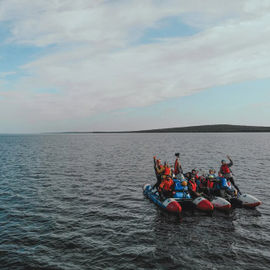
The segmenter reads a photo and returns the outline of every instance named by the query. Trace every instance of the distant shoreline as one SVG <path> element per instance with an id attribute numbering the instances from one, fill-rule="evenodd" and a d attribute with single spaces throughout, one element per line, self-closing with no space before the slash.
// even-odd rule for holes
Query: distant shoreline
<path id="1" fill-rule="evenodd" d="M 145 130 L 131 131 L 103 131 L 81 132 L 58 132 L 61 134 L 90 134 L 88 133 L 95 134 L 109 134 L 132 133 L 246 133 L 257 132 L 255 133 L 262 132 L 270 132 L 270 127 L 260 126 L 255 126 L 233 125 L 227 125 L 223 124 L 225 125 L 203 125 L 199 126 L 179 127 L 168 128 L 156 129 Z"/>

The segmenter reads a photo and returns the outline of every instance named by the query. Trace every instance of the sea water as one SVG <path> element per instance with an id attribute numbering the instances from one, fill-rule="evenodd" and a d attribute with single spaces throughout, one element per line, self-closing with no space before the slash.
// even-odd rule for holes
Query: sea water
<path id="1" fill-rule="evenodd" d="M 170 134 L 69 134 L 47 135 L 0 135 L 0 269 L 71 269 L 209 269 L 269 269 L 270 263 L 270 198 L 269 194 L 270 174 L 270 133 L 216 133 L 190 134 L 172 133 Z M 230 214 L 214 211 L 212 216 L 199 212 L 185 212 L 180 219 L 163 212 L 142 195 L 142 186 L 146 183 L 156 183 L 153 168 L 153 155 L 173 165 L 175 152 L 180 152 L 180 159 L 185 172 L 195 168 L 205 173 L 210 168 L 219 169 L 220 161 L 230 155 L 234 163 L 232 167 L 236 182 L 242 192 L 253 195 L 264 203 L 255 210 L 235 209 Z"/>

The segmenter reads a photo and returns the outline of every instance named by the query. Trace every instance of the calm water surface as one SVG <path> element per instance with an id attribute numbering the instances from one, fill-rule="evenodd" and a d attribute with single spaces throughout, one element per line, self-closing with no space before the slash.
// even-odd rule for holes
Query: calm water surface
<path id="1" fill-rule="evenodd" d="M 270 269 L 270 202 L 269 197 L 270 159 L 270 134 L 242 134 L 108 134 L 0 136 L 0 269 L 129 269 Z M 233 171 L 241 190 L 259 198 L 264 203 L 257 210 L 235 209 L 230 215 L 215 211 L 212 217 L 199 212 L 185 213 L 181 219 L 169 215 L 161 211 L 142 194 L 142 184 L 155 182 L 152 163 L 152 158 L 155 153 L 163 160 L 174 162 L 174 152 L 180 152 L 184 171 L 190 170 L 194 167 L 205 171 L 212 167 L 218 169 L 221 160 L 229 153 L 234 161 Z"/>

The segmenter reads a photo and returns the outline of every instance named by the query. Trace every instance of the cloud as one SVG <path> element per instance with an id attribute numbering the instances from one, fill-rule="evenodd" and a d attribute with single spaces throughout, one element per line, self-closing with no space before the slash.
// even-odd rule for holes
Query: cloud
<path id="1" fill-rule="evenodd" d="M 32 123 L 39 119 L 55 121 L 86 118 L 96 114 L 131 107 L 147 106 L 169 98 L 185 96 L 210 87 L 242 81 L 269 77 L 270 65 L 270 38 L 268 34 L 270 30 L 269 4 L 263 1 L 257 5 L 253 5 L 251 1 L 207 1 L 203 3 L 199 1 L 142 1 L 90 1 L 55 1 L 7 0 L 0 3 L 0 16 L 2 20 L 10 22 L 10 36 L 7 42 L 45 47 L 51 45 L 57 45 L 56 49 L 42 57 L 21 67 L 22 72 L 28 74 L 13 85 L 14 92 L 5 93 L 5 101 L 15 107 L 17 112 Z M 176 15 L 191 26 L 200 28 L 200 32 L 194 36 L 164 39 L 156 43 L 140 45 L 135 43 L 143 34 L 146 29 L 157 27 L 159 20 Z M 38 88 L 58 88 L 60 93 L 37 93 Z"/>
<path id="2" fill-rule="evenodd" d="M 11 72 L 0 72 L 0 78 L 4 78 L 11 75 L 15 75 L 17 73 L 13 71 L 9 71 Z"/>

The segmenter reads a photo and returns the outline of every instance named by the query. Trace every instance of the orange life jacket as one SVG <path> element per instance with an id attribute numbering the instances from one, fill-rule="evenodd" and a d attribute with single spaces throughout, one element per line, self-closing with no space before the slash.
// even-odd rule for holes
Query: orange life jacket
<path id="1" fill-rule="evenodd" d="M 167 179 L 162 182 L 159 187 L 165 191 L 171 191 L 172 189 L 172 187 L 174 183 L 174 181 L 170 178 L 169 180 Z"/>
<path id="2" fill-rule="evenodd" d="M 231 173 L 229 166 L 226 164 L 225 164 L 221 166 L 220 170 L 223 174 L 227 174 Z"/>
<path id="3" fill-rule="evenodd" d="M 171 174 L 171 170 L 169 166 L 168 168 L 166 165 L 164 173 L 166 175 L 170 175 Z"/>

